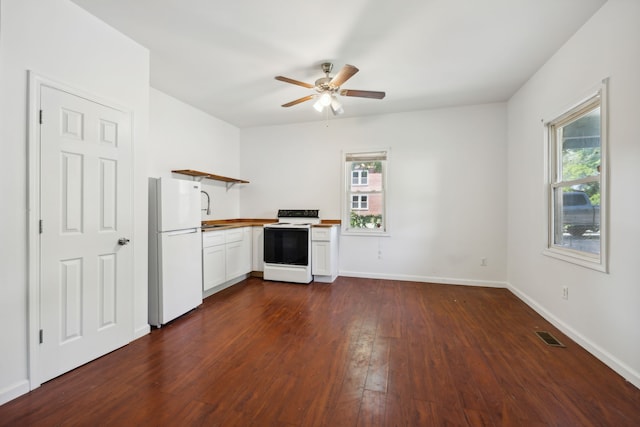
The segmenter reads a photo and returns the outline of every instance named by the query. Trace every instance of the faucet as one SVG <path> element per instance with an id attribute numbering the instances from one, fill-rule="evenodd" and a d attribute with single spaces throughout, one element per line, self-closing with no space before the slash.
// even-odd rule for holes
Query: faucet
<path id="1" fill-rule="evenodd" d="M 207 212 L 205 213 L 208 215 L 212 214 L 211 213 L 210 204 L 210 197 L 208 193 L 206 191 L 202 190 L 201 189 L 201 193 L 205 194 L 207 198 L 207 205 L 206 209 L 200 209 Z"/>

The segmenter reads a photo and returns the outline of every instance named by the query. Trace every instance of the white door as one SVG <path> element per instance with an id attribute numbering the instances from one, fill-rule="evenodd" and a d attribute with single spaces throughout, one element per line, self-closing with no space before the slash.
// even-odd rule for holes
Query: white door
<path id="1" fill-rule="evenodd" d="M 40 140 L 40 211 L 41 224 L 40 245 L 40 326 L 41 340 L 38 362 L 40 382 L 44 382 L 128 343 L 133 335 L 132 247 L 125 244 L 131 236 L 131 133 L 130 116 L 126 113 L 50 87 L 42 86 L 40 102 L 41 111 Z"/>

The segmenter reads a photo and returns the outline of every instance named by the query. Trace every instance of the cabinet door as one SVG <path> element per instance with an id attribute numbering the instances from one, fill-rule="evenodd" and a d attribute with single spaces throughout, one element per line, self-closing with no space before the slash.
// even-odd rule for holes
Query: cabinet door
<path id="1" fill-rule="evenodd" d="M 226 278 L 226 270 L 225 263 L 226 256 L 225 249 L 225 245 L 217 245 L 219 246 L 214 246 L 203 248 L 203 290 L 206 291 L 225 282 Z"/>
<path id="2" fill-rule="evenodd" d="M 234 279 L 251 271 L 251 227 L 243 227 L 240 231 L 240 235 L 236 235 L 238 240 L 232 241 L 226 243 L 226 280 Z M 238 230 L 234 230 L 237 234 Z"/>
<path id="3" fill-rule="evenodd" d="M 226 280 L 230 280 L 235 278 L 243 274 L 242 269 L 242 264 L 243 244 L 241 240 L 237 242 L 227 243 L 226 246 Z"/>
<path id="4" fill-rule="evenodd" d="M 326 241 L 322 241 L 318 242 L 312 242 L 312 274 L 317 275 L 331 275 L 331 246 L 330 242 Z"/>

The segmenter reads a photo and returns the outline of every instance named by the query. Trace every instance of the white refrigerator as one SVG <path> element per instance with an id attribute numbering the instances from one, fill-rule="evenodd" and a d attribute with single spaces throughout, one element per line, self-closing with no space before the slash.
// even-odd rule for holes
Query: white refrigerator
<path id="1" fill-rule="evenodd" d="M 201 209 L 201 195 L 199 182 L 167 178 L 149 178 L 149 324 L 158 327 L 176 318 L 202 304 Z"/>

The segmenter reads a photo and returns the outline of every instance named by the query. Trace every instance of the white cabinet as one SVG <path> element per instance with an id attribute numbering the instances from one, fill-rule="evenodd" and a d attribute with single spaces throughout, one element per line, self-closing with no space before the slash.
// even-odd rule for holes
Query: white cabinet
<path id="1" fill-rule="evenodd" d="M 210 231 L 203 233 L 203 290 L 205 293 L 216 287 L 238 278 L 251 271 L 251 227 L 241 227 L 224 230 Z"/>
<path id="2" fill-rule="evenodd" d="M 202 254 L 203 260 L 202 264 L 203 268 L 203 291 L 207 291 L 225 282 L 226 278 L 225 230 L 213 231 L 202 233 L 203 246 L 203 250 Z"/>
<path id="3" fill-rule="evenodd" d="M 251 248 L 252 232 L 251 227 L 244 227 L 227 230 L 225 238 L 226 244 L 226 280 L 230 280 L 247 273 L 251 272 Z"/>
<path id="4" fill-rule="evenodd" d="M 254 226 L 252 232 L 252 271 L 259 272 L 264 272 L 264 226 Z"/>
<path id="5" fill-rule="evenodd" d="M 312 243 L 312 273 L 315 275 L 331 275 L 331 246 L 330 242 L 320 241 Z"/>
<path id="6" fill-rule="evenodd" d="M 312 227 L 312 273 L 314 277 L 314 281 L 332 283 L 338 275 L 338 226 L 332 226 L 330 227 Z"/>

